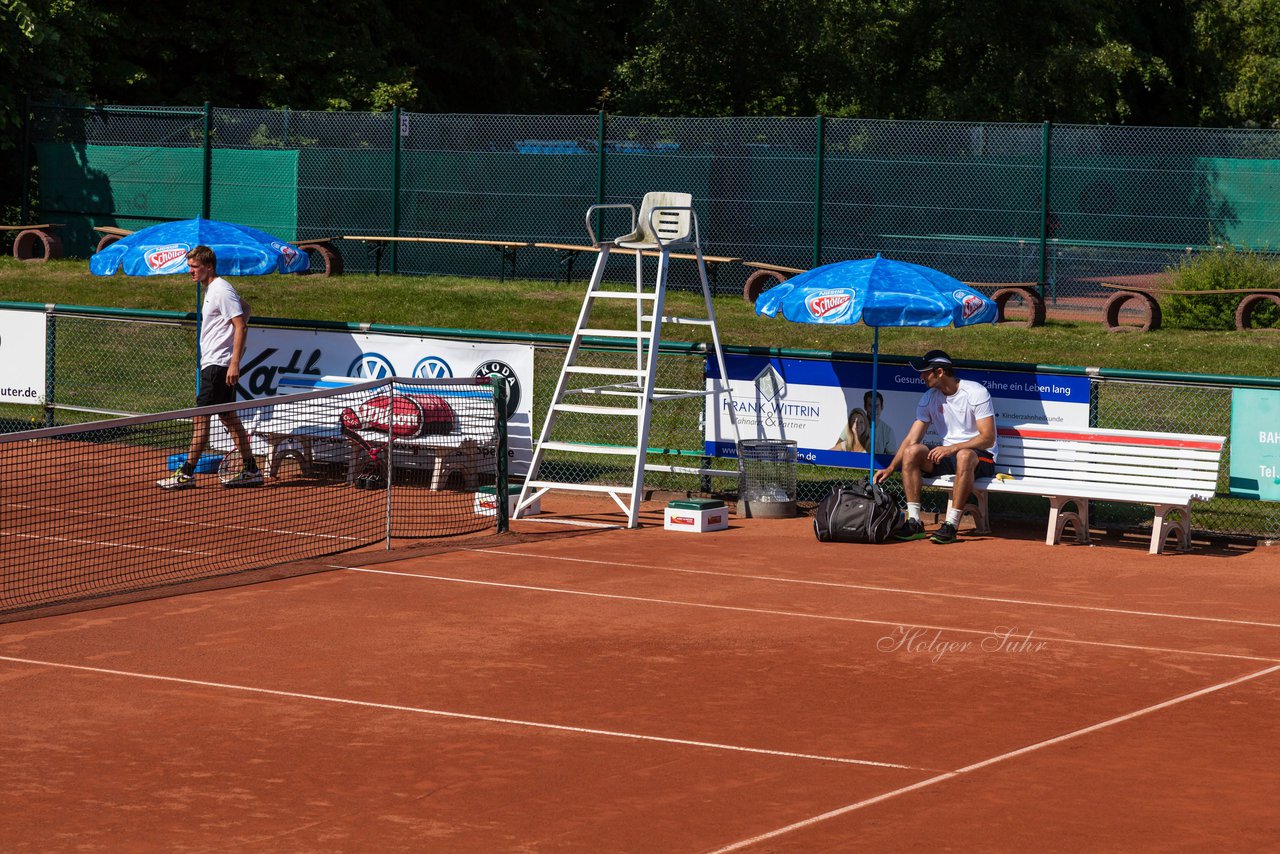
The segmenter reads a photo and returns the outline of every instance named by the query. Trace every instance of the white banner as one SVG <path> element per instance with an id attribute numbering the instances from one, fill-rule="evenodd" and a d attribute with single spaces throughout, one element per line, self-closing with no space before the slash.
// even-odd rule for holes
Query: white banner
<path id="1" fill-rule="evenodd" d="M 372 379 L 395 376 L 435 379 L 502 375 L 508 384 L 508 423 L 510 474 L 526 475 L 532 455 L 532 403 L 534 348 L 526 345 L 475 342 L 402 336 L 261 328 L 251 326 L 238 385 L 238 397 L 254 399 L 280 393 L 280 380 L 287 376 L 345 376 Z"/>
<path id="2" fill-rule="evenodd" d="M 46 401 L 46 316 L 43 312 L 6 310 L 0 310 L 0 402 L 40 405 Z"/>

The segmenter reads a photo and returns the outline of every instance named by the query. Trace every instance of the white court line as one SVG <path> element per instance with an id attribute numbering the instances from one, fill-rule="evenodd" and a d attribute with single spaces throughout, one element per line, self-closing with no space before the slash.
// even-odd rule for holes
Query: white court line
<path id="1" fill-rule="evenodd" d="M 709 854 L 724 854 L 793 832 L 908 793 L 915 791 L 1030 753 L 1071 740 L 1219 691 L 1280 671 L 1280 664 L 1214 685 L 1117 717 L 1040 742 L 986 759 L 949 772 L 842 807 L 714 850 Z"/>
<path id="2" fill-rule="evenodd" d="M 898 621 L 889 621 L 831 615 L 644 597 L 498 582 L 342 565 L 326 565 L 327 568 L 426 580 L 552 593 L 625 601 L 678 606 L 775 616 L 781 616 L 898 628 L 915 628 L 991 637 L 993 631 Z M 1073 638 L 1045 635 L 1036 639 L 1048 642 L 1138 651 L 1166 653 L 1270 663 L 1280 661 L 1273 657 L 1225 653 L 1084 640 Z"/>
<path id="3" fill-rule="evenodd" d="M 469 548 L 462 550 L 502 555 L 633 568 L 640 568 L 679 573 L 722 577 L 736 579 L 757 580 L 802 585 L 840 588 L 1005 604 L 1010 604 L 1114 614 L 1270 628 L 1280 628 L 1280 623 L 1276 623 L 1167 613 L 1018 599 L 951 593 L 840 582 L 827 582 L 763 575 L 732 573 L 643 564 L 517 552 L 498 549 Z"/>
<path id="4" fill-rule="evenodd" d="M 99 541 L 44 535 L 22 534 L 0 530 L 0 536 L 82 545 L 103 546 L 143 551 L 152 551 L 170 554 L 195 555 L 206 557 L 216 557 L 211 553 L 194 550 L 159 547 L 104 541 Z"/>
<path id="5" fill-rule="evenodd" d="M 932 769 L 886 762 L 809 754 L 625 732 L 564 725 L 464 713 L 270 689 L 234 684 L 159 675 L 0 655 L 0 661 L 140 679 L 335 704 L 464 720 L 659 743 L 770 756 L 915 771 L 932 771 Z"/>
<path id="6" fill-rule="evenodd" d="M 4 506 L 20 509 L 48 512 L 56 511 L 68 514 L 133 521 L 156 522 L 169 525 L 182 525 L 231 531 L 244 531 L 256 533 L 281 534 L 296 536 L 351 541 L 358 541 L 360 538 L 315 532 L 213 523 L 181 519 L 162 518 L 91 511 L 62 507 L 53 507 L 46 505 L 30 505 L 19 503 L 8 503 Z"/>

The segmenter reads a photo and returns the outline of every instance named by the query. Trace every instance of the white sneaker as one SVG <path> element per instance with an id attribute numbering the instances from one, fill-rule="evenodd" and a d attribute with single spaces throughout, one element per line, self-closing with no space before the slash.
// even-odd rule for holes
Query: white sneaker
<path id="1" fill-rule="evenodd" d="M 157 486 L 166 489 L 182 489 L 196 486 L 196 481 L 193 475 L 185 473 L 179 469 L 173 475 L 157 481 Z"/>

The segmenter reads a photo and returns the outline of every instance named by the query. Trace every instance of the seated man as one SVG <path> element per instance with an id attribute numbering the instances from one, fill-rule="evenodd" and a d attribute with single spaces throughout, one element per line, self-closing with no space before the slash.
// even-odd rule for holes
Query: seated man
<path id="1" fill-rule="evenodd" d="M 948 544 L 956 541 L 956 529 L 970 495 L 975 477 L 993 477 L 997 440 L 993 406 L 989 392 L 978 382 L 956 379 L 951 358 L 942 350 L 931 350 L 918 360 L 912 360 L 911 367 L 918 371 L 927 389 L 917 406 L 916 418 L 889 465 L 875 474 L 875 482 L 882 482 L 901 465 L 907 502 L 907 518 L 896 534 L 899 540 L 923 539 L 926 534 L 920 517 L 921 475 L 955 474 L 951 506 L 945 521 L 931 537 L 933 543 Z M 923 444 L 923 438 L 931 425 L 942 438 L 942 444 L 931 448 Z"/>

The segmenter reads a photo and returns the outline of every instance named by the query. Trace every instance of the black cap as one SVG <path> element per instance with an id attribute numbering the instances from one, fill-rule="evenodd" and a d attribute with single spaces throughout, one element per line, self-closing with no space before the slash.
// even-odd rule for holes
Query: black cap
<path id="1" fill-rule="evenodd" d="M 921 359 L 912 359 L 910 362 L 911 367 L 918 372 L 925 372 L 937 367 L 951 367 L 953 364 L 951 358 L 944 351 L 935 349 L 928 351 Z"/>

